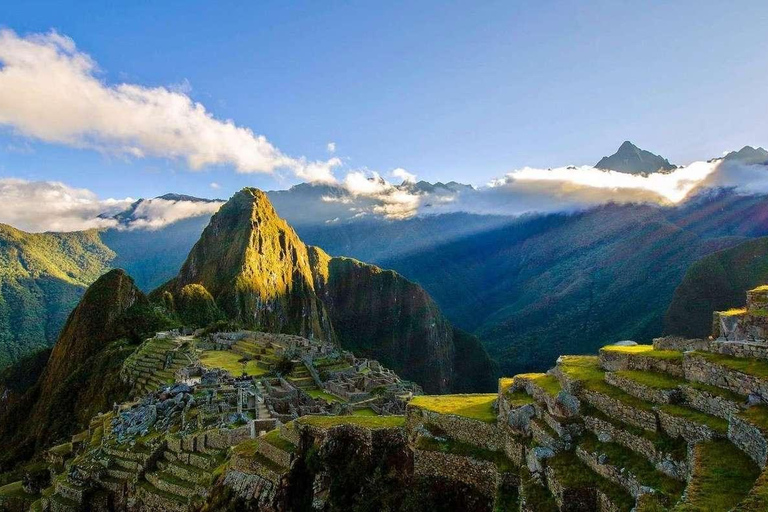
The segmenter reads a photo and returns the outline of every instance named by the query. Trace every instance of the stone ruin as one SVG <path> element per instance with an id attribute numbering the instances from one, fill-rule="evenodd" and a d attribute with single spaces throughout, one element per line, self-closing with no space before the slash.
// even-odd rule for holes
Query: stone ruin
<path id="1" fill-rule="evenodd" d="M 746 308 L 736 309 L 714 313 L 713 324 L 713 338 L 731 341 L 746 341 L 764 344 L 768 342 L 768 286 L 761 286 L 747 292 Z"/>

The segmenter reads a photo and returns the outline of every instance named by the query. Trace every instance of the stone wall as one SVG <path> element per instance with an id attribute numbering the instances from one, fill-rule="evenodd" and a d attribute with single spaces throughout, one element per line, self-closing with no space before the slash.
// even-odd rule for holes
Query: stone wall
<path id="1" fill-rule="evenodd" d="M 729 422 L 728 435 L 728 439 L 753 459 L 761 468 L 765 468 L 768 455 L 768 443 L 765 433 L 755 426 L 749 423 L 738 416 L 734 415 Z"/>
<path id="2" fill-rule="evenodd" d="M 686 378 L 691 381 L 698 382 L 723 388 L 744 396 L 755 394 L 760 396 L 764 401 L 768 401 L 768 381 L 749 375 L 745 374 L 710 361 L 701 356 L 687 352 L 684 356 L 684 366 Z"/>
<path id="3" fill-rule="evenodd" d="M 742 409 L 741 405 L 719 395 L 695 388 L 689 385 L 683 385 L 680 388 L 686 404 L 690 407 L 701 411 L 727 420 L 733 414 L 739 413 Z"/>
<path id="4" fill-rule="evenodd" d="M 495 464 L 491 462 L 478 460 L 473 458 L 446 453 L 416 449 L 414 453 L 414 472 L 415 476 L 444 478 L 464 483 L 473 487 L 483 494 L 493 498 L 500 483 L 500 476 Z"/>
<path id="5" fill-rule="evenodd" d="M 672 438 L 681 437 L 690 443 L 706 441 L 722 437 L 723 436 L 708 426 L 690 420 L 686 418 L 669 414 L 660 409 L 657 412 L 662 429 Z"/>
<path id="6" fill-rule="evenodd" d="M 505 437 L 497 425 L 458 416 L 441 414 L 409 405 L 406 410 L 406 427 L 412 433 L 420 426 L 435 426 L 452 439 L 470 444 L 493 451 L 501 451 L 505 449 L 506 441 Z"/>
<path id="7" fill-rule="evenodd" d="M 595 489 L 592 487 L 580 488 L 568 487 L 562 484 L 557 478 L 557 476 L 551 468 L 547 467 L 545 471 L 548 488 L 554 497 L 560 511 L 575 512 L 593 512 L 597 508 Z"/>
<path id="8" fill-rule="evenodd" d="M 589 390 L 584 390 L 581 395 L 593 406 L 608 416 L 614 418 L 619 418 L 626 423 L 651 431 L 657 431 L 657 420 L 655 414 L 651 411 L 642 410 L 631 407 L 618 400 L 612 398 L 604 394 Z"/>
<path id="9" fill-rule="evenodd" d="M 648 402 L 661 403 L 679 403 L 682 399 L 682 392 L 678 389 L 659 389 L 643 385 L 631 379 L 625 378 L 613 372 L 607 372 L 605 375 L 605 381 L 631 395 Z"/>
<path id="10" fill-rule="evenodd" d="M 702 351 L 726 355 L 743 358 L 752 358 L 768 360 L 768 345 L 764 343 L 757 343 L 745 341 L 729 341 L 721 339 L 706 340 L 698 339 L 689 340 L 676 337 L 655 338 L 653 343 L 654 347 L 659 350 L 695 351 Z"/>
<path id="11" fill-rule="evenodd" d="M 584 423 L 587 429 L 591 431 L 603 442 L 613 442 L 630 449 L 648 459 L 659 471 L 679 480 L 686 480 L 690 470 L 687 460 L 674 459 L 667 453 L 659 452 L 650 440 L 616 427 L 610 423 L 591 416 L 584 416 Z"/>
<path id="12" fill-rule="evenodd" d="M 599 475 L 625 488 L 634 498 L 646 492 L 641 483 L 630 473 L 622 468 L 618 468 L 610 464 L 601 463 L 597 454 L 592 454 L 577 446 L 576 451 L 578 458 Z"/>
<path id="13" fill-rule="evenodd" d="M 607 371 L 632 370 L 647 371 L 663 373 L 678 377 L 683 377 L 683 369 L 679 360 L 671 359 L 666 359 L 643 355 L 642 353 L 629 353 L 617 351 L 600 349 L 600 356 L 601 366 Z"/>
<path id="14" fill-rule="evenodd" d="M 226 474 L 224 480 L 224 485 L 232 489 L 236 496 L 247 501 L 255 501 L 262 505 L 272 503 L 275 498 L 276 492 L 276 487 L 273 482 L 256 474 L 244 472 L 234 469 L 229 469 Z"/>

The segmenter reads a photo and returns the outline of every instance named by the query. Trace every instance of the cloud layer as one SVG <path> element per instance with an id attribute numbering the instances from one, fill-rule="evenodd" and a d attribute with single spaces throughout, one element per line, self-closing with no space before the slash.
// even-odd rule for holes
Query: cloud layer
<path id="1" fill-rule="evenodd" d="M 73 40 L 54 32 L 20 37 L 11 30 L 1 30 L 0 35 L 0 125 L 10 126 L 20 134 L 47 142 L 91 149 L 138 158 L 149 156 L 184 160 L 193 171 L 214 165 L 231 164 L 239 173 L 271 173 L 279 169 L 288 169 L 301 179 L 322 182 L 333 181 L 332 171 L 341 161 L 333 158 L 326 161 L 310 161 L 285 155 L 264 137 L 229 120 L 218 120 L 200 103 L 195 102 L 187 95 L 189 87 L 147 87 L 131 84 L 108 85 L 97 78 L 98 66 L 88 55 L 78 50 Z"/>
<path id="2" fill-rule="evenodd" d="M 10 178 L 0 178 L 0 222 L 28 232 L 59 231 L 74 231 L 98 228 L 137 229 L 158 229 L 183 219 L 204 215 L 211 216 L 224 203 L 212 201 L 169 200 L 158 198 L 141 201 L 128 217 L 119 222 L 114 216 L 129 210 L 136 201 L 132 198 L 100 200 L 92 191 L 70 187 L 60 182 L 32 181 Z"/>

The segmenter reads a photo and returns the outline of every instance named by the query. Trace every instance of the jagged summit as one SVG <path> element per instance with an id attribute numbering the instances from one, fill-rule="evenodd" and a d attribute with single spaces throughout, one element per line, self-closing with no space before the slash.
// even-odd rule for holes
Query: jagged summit
<path id="1" fill-rule="evenodd" d="M 596 168 L 617 171 L 632 174 L 651 173 L 659 171 L 668 171 L 677 168 L 666 159 L 660 156 L 639 148 L 629 141 L 624 141 L 614 155 L 603 157 L 595 166 Z"/>
<path id="2" fill-rule="evenodd" d="M 761 147 L 755 148 L 748 146 L 744 146 L 741 150 L 728 153 L 723 159 L 726 161 L 736 161 L 748 164 L 764 164 L 768 163 L 768 151 Z"/>
<path id="3" fill-rule="evenodd" d="M 334 338 L 323 305 L 316 296 L 313 278 L 306 247 L 292 228 L 278 216 L 265 193 L 255 188 L 245 188 L 237 193 L 215 214 L 188 256 L 177 277 L 160 289 L 168 292 L 178 299 L 187 286 L 198 285 L 205 289 L 227 317 L 246 325 L 274 332 L 287 332 L 330 340 Z"/>

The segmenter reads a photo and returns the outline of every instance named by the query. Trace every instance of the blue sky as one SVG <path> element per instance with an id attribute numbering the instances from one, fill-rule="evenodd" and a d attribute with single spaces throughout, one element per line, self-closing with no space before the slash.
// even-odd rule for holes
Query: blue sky
<path id="1" fill-rule="evenodd" d="M 229 119 L 262 135 L 287 155 L 315 160 L 330 158 L 326 145 L 333 140 L 345 166 L 336 172 L 365 168 L 386 174 L 399 166 L 429 181 L 452 180 L 480 184 L 516 168 L 593 164 L 628 139 L 679 164 L 709 158 L 744 145 L 768 145 L 768 51 L 768 3 L 763 1 L 715 2 L 512 2 L 133 2 L 105 7 L 103 2 L 26 2 L 1 7 L 0 24 L 22 36 L 54 30 L 72 40 L 99 65 L 99 78 L 109 86 L 124 82 L 149 87 L 180 87 L 219 119 Z M 239 187 L 286 188 L 299 180 L 291 175 L 237 174 L 228 163 L 191 172 L 185 159 L 136 158 L 34 140 L 6 127 L 0 136 L 0 176 L 39 180 L 56 180 L 95 191 L 101 197 L 152 196 L 171 191 L 209 197 L 226 197 Z"/>

